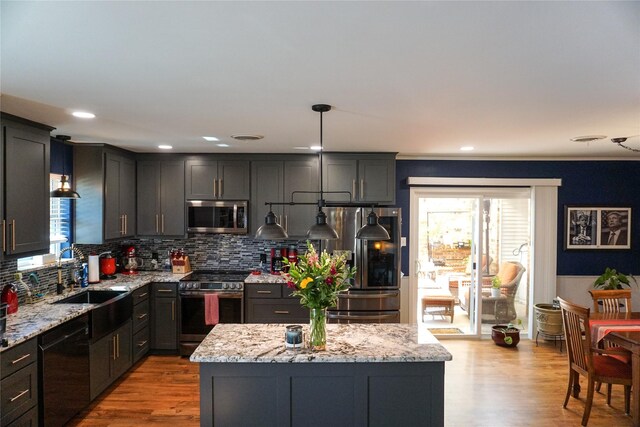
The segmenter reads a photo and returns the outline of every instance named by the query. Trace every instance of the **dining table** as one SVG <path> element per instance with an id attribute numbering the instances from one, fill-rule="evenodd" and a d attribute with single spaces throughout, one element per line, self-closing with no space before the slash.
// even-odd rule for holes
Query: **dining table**
<path id="1" fill-rule="evenodd" d="M 598 333 L 598 329 L 607 328 L 605 336 L 608 341 L 630 351 L 632 363 L 632 395 L 631 408 L 633 424 L 634 427 L 640 427 L 640 312 L 624 312 L 620 313 L 591 313 L 589 318 L 591 331 L 592 335 Z"/>

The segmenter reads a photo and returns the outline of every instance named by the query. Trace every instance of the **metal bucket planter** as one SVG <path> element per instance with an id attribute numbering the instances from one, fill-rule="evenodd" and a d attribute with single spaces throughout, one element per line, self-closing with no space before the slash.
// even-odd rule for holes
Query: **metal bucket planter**
<path id="1" fill-rule="evenodd" d="M 537 330 L 540 334 L 554 337 L 563 335 L 563 326 L 561 312 L 560 308 L 550 304 L 535 304 L 534 307 L 535 316 L 537 324 Z"/>

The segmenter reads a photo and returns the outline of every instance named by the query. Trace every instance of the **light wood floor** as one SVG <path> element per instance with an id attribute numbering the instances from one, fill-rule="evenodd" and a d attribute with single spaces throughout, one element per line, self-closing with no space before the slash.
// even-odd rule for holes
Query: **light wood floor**
<path id="1" fill-rule="evenodd" d="M 476 426 L 491 427 L 510 426 L 579 426 L 584 407 L 585 384 L 579 400 L 571 398 L 567 409 L 562 408 L 567 381 L 566 353 L 562 353 L 550 343 L 541 342 L 537 348 L 534 341 L 524 340 L 514 349 L 497 347 L 489 340 L 442 340 L 443 345 L 453 354 L 453 361 L 446 363 L 445 406 L 446 426 Z M 109 389 L 86 410 L 73 420 L 71 426 L 199 426 L 198 367 L 187 359 L 171 356 L 149 356 Z M 612 407 L 607 406 L 605 394 L 596 393 L 589 426 L 623 427 L 632 425 L 630 417 L 624 415 L 622 386 L 614 386 Z"/>

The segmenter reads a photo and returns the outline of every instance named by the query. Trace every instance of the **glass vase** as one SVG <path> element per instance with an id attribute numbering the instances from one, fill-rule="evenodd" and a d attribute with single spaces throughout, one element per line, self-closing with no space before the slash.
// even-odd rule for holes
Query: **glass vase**
<path id="1" fill-rule="evenodd" d="M 310 308 L 310 323 L 309 342 L 309 346 L 312 351 L 322 351 L 326 349 L 326 308 Z"/>

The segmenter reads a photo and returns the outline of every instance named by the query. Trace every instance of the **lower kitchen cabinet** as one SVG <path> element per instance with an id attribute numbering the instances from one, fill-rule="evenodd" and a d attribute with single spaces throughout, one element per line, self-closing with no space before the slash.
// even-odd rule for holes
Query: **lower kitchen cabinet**
<path id="1" fill-rule="evenodd" d="M 132 320 L 133 332 L 132 350 L 133 354 L 133 363 L 138 362 L 141 358 L 147 354 L 150 348 L 150 323 L 151 316 L 149 292 L 149 284 L 137 289 L 133 293 L 133 303 L 134 303 Z"/>
<path id="2" fill-rule="evenodd" d="M 37 339 L 32 339 L 0 354 L 0 366 L 1 370 L 0 393 L 1 420 L 0 425 L 5 426 L 20 426 L 37 425 L 38 417 L 38 386 Z"/>
<path id="3" fill-rule="evenodd" d="M 152 297 L 151 350 L 156 350 L 164 352 L 176 352 L 178 349 L 178 322 L 177 283 L 151 283 Z"/>
<path id="4" fill-rule="evenodd" d="M 91 400 L 95 399 L 104 390 L 114 381 L 127 371 L 132 365 L 132 321 L 128 320 L 125 324 L 110 334 L 90 345 L 90 392 Z"/>
<path id="5" fill-rule="evenodd" d="M 274 284 L 245 284 L 245 323 L 309 323 L 309 309 L 301 305 L 299 298 L 290 296 L 291 291 L 286 285 Z"/>

